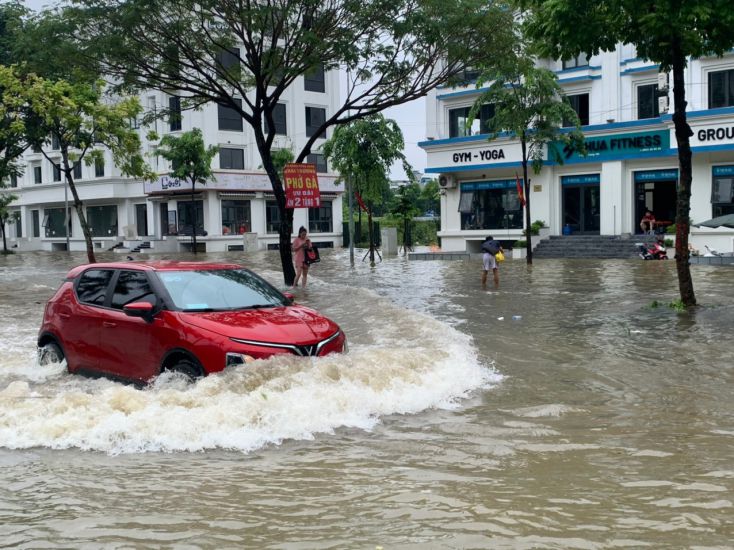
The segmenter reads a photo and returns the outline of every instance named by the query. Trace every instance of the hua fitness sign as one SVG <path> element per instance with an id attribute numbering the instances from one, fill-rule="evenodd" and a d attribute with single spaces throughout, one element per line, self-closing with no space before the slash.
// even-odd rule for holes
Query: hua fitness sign
<path id="1" fill-rule="evenodd" d="M 623 158 L 630 156 L 637 156 L 643 154 L 658 153 L 668 150 L 670 146 L 670 134 L 668 130 L 609 135 L 597 137 L 588 137 L 584 140 L 588 155 L 584 157 L 577 152 L 568 148 L 562 149 L 565 162 L 584 162 Z M 555 142 L 558 147 L 563 147 L 562 142 Z"/>

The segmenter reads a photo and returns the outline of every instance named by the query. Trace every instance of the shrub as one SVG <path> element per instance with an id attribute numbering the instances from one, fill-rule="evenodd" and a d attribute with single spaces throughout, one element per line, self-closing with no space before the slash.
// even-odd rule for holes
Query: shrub
<path id="1" fill-rule="evenodd" d="M 669 238 L 666 238 L 664 241 L 664 245 L 668 248 L 672 248 L 674 245 L 674 240 Z"/>
<path id="2" fill-rule="evenodd" d="M 527 241 L 525 240 L 518 240 L 514 242 L 513 247 L 513 248 L 517 247 L 518 248 L 525 248 L 527 245 Z"/>

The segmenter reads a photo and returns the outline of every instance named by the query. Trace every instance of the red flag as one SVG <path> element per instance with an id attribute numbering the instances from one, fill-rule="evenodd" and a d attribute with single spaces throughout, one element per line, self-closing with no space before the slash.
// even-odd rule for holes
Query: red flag
<path id="1" fill-rule="evenodd" d="M 360 194 L 356 191 L 355 190 L 355 195 L 358 203 L 360 207 L 361 208 L 366 212 L 368 212 L 368 209 L 363 200 Z"/>
<path id="2" fill-rule="evenodd" d="M 518 195 L 518 197 L 522 207 L 525 207 L 526 203 L 525 197 L 524 196 L 523 185 L 520 180 L 516 172 L 516 184 Z"/>

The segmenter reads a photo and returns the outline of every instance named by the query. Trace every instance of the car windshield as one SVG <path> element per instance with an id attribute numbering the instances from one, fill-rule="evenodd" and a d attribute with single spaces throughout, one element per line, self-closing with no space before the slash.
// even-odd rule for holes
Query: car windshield
<path id="1" fill-rule="evenodd" d="M 187 311 L 220 311 L 274 307 L 286 305 L 287 301 L 279 291 L 260 277 L 245 269 L 215 269 L 198 271 L 162 271 L 157 273 L 177 308 Z"/>

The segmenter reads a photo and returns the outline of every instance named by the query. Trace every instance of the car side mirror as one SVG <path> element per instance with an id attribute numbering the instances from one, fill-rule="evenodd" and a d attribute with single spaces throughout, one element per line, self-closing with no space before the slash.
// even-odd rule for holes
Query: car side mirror
<path id="1" fill-rule="evenodd" d="M 283 294 L 287 301 L 289 306 L 295 302 L 295 295 L 289 292 L 284 292 Z"/>
<path id="2" fill-rule="evenodd" d="M 130 317 L 137 317 L 142 318 L 148 322 L 152 322 L 154 306 L 148 302 L 134 302 L 123 306 L 123 312 Z"/>

